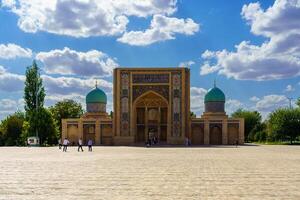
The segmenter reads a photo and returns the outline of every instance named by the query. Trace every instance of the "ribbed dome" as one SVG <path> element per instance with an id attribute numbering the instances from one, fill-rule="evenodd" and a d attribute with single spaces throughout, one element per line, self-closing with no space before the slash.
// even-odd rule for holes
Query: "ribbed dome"
<path id="1" fill-rule="evenodd" d="M 221 91 L 223 90 L 221 90 L 215 86 L 216 87 L 214 87 L 210 89 L 209 90 L 205 96 L 204 102 L 206 103 L 207 102 L 225 102 L 225 94 Z"/>
<path id="2" fill-rule="evenodd" d="M 106 104 L 107 102 L 107 97 L 105 93 L 100 89 L 97 86 L 96 88 L 89 92 L 86 97 L 86 101 L 87 105 L 89 103 L 102 103 Z"/>

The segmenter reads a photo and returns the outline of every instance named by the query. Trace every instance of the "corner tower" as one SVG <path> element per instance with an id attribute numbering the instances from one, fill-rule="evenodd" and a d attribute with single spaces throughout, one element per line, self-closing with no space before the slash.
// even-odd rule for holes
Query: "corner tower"
<path id="1" fill-rule="evenodd" d="M 106 113 L 107 96 L 106 95 L 102 90 L 98 88 L 97 83 L 95 88 L 87 94 L 86 99 L 86 109 L 88 113 Z"/>
<path id="2" fill-rule="evenodd" d="M 225 114 L 225 95 L 222 90 L 217 87 L 216 88 L 216 84 L 214 81 L 214 87 L 208 90 L 207 94 L 206 94 L 204 99 L 205 109 L 205 113 L 220 113 Z"/>

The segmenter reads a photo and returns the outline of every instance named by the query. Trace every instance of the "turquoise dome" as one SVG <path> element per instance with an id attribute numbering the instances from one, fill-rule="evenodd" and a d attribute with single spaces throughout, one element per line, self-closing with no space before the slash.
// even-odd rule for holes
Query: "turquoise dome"
<path id="1" fill-rule="evenodd" d="M 107 97 L 105 93 L 100 89 L 97 86 L 96 88 L 89 92 L 86 97 L 86 101 L 87 105 L 89 103 L 102 103 L 106 104 L 107 102 Z"/>
<path id="2" fill-rule="evenodd" d="M 225 94 L 221 91 L 223 90 L 221 90 L 215 86 L 215 87 L 212 88 L 208 90 L 207 94 L 205 96 L 204 100 L 205 104 L 207 102 L 225 102 Z"/>

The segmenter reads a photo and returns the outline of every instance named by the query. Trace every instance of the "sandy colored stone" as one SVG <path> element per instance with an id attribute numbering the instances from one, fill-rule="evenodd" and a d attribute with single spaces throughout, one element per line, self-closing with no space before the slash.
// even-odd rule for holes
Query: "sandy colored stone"
<path id="1" fill-rule="evenodd" d="M 74 148 L 70 148 L 66 154 L 54 147 L 48 148 L 0 147 L 0 200 L 55 199 L 132 199 L 216 199 L 300 199 L 300 146 L 245 146 L 237 148 L 226 146 L 219 147 L 175 148 L 112 147 L 95 147 L 93 152 L 86 152 L 80 153 Z"/>

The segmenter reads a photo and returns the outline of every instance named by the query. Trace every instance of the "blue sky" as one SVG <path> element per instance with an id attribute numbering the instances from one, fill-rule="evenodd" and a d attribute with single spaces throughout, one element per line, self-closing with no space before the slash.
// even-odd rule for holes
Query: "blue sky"
<path id="1" fill-rule="evenodd" d="M 227 99 L 226 110 L 229 114 L 239 108 L 258 110 L 266 117 L 275 108 L 289 106 L 288 97 L 298 98 L 299 87 L 300 61 L 300 22 L 300 0 L 294 0 L 229 1 L 211 0 L 146 0 L 142 1 L 80 0 L 49 1 L 29 0 L 0 0 L 0 120 L 18 109 L 23 110 L 23 84 L 26 67 L 36 59 L 40 67 L 47 93 L 45 105 L 49 106 L 64 98 L 71 98 L 84 103 L 85 94 L 93 88 L 95 79 L 99 80 L 100 87 L 107 93 L 109 101 L 108 108 L 112 109 L 112 71 L 114 67 L 176 67 L 185 66 L 191 69 L 191 109 L 199 115 L 203 112 L 203 98 L 206 92 L 213 84 L 213 80 L 217 79 L 217 86 L 223 90 Z"/>

